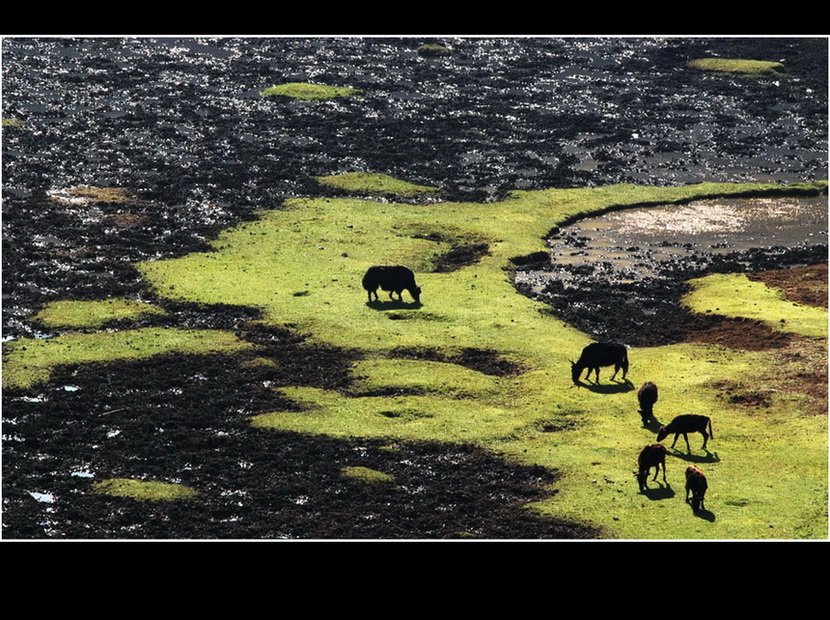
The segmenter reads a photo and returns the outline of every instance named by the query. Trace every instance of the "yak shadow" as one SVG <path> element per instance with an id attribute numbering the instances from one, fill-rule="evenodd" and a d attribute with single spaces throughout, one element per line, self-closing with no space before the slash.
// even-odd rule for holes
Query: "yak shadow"
<path id="1" fill-rule="evenodd" d="M 578 387 L 584 387 L 593 392 L 601 394 L 614 394 L 632 391 L 636 388 L 633 383 L 627 379 L 623 381 L 615 381 L 607 384 L 593 383 L 587 383 L 581 380 L 577 381 L 575 385 Z"/>
<path id="2" fill-rule="evenodd" d="M 647 488 L 639 493 L 648 499 L 654 501 L 668 499 L 675 497 L 676 493 L 667 480 L 665 483 L 649 480 L 658 485 L 656 488 Z"/>
<path id="3" fill-rule="evenodd" d="M 705 508 L 696 510 L 690 506 L 692 509 L 694 516 L 706 521 L 710 522 L 714 522 L 716 518 L 713 512 Z M 686 502 L 690 504 L 690 499 Z"/>
<path id="4" fill-rule="evenodd" d="M 705 455 L 696 454 L 682 451 L 675 448 L 668 448 L 668 454 L 682 460 L 692 463 L 713 463 L 721 461 L 717 452 L 712 452 L 707 449 L 703 450 Z"/>
<path id="5" fill-rule="evenodd" d="M 388 300 L 386 301 L 376 300 L 366 302 L 367 307 L 377 310 L 390 310 L 413 309 L 419 309 L 424 305 L 420 302 L 416 302 L 414 301 L 410 302 L 395 300 Z"/>

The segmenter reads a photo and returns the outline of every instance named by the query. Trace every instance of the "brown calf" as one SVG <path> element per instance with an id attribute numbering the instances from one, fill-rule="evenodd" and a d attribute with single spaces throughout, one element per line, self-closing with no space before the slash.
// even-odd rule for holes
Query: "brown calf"
<path id="1" fill-rule="evenodd" d="M 704 499 L 708 486 L 707 480 L 705 475 L 698 467 L 692 466 L 688 466 L 685 473 L 686 479 L 686 499 L 687 503 L 691 492 L 691 504 L 695 512 L 704 507 Z"/>
<path id="2" fill-rule="evenodd" d="M 638 464 L 639 470 L 634 474 L 639 484 L 640 491 L 643 492 L 647 490 L 647 480 L 651 468 L 655 467 L 655 473 L 653 479 L 656 481 L 661 465 L 663 469 L 663 481 L 666 482 L 666 468 L 665 461 L 667 450 L 661 443 L 656 443 L 645 446 L 641 451 L 638 458 Z"/>

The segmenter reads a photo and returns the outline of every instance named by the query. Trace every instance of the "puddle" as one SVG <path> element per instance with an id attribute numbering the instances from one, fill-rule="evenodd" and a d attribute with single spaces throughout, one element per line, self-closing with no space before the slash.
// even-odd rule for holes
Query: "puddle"
<path id="1" fill-rule="evenodd" d="M 746 272 L 817 264 L 827 261 L 827 196 L 779 199 L 739 199 L 698 201 L 680 206 L 666 205 L 618 211 L 576 222 L 549 240 L 550 260 L 525 266 L 516 273 L 515 283 L 519 291 L 550 306 L 550 312 L 598 340 L 608 339 L 634 346 L 658 346 L 683 341 L 692 323 L 698 321 L 679 305 L 689 279 L 711 272 Z"/>
<path id="2" fill-rule="evenodd" d="M 694 201 L 685 205 L 666 205 L 617 211 L 582 220 L 562 229 L 559 234 L 549 240 L 551 267 L 517 273 L 516 282 L 539 292 L 552 279 L 559 280 L 569 286 L 582 286 L 587 275 L 601 273 L 607 278 L 621 282 L 633 282 L 658 276 L 670 265 L 707 262 L 707 256 L 724 255 L 756 249 L 791 248 L 806 244 L 826 244 L 828 227 L 827 196 L 814 197 L 718 199 Z"/>

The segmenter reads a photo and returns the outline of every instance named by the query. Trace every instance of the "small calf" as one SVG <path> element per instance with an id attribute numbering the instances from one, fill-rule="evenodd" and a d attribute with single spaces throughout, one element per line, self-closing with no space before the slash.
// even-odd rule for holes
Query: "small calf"
<path id="1" fill-rule="evenodd" d="M 687 503 L 691 492 L 691 504 L 694 511 L 704 508 L 704 499 L 708 486 L 707 480 L 705 475 L 698 467 L 692 466 L 688 466 L 685 473 L 686 479 L 686 499 Z"/>
<path id="2" fill-rule="evenodd" d="M 653 480 L 656 481 L 661 465 L 663 470 L 663 481 L 666 482 L 666 468 L 665 461 L 667 450 L 661 443 L 655 443 L 645 446 L 641 451 L 638 458 L 638 464 L 639 470 L 634 474 L 639 484 L 640 491 L 643 492 L 647 490 L 647 479 L 650 473 L 650 469 L 654 466 L 655 470 Z"/>
<path id="3" fill-rule="evenodd" d="M 644 426 L 648 421 L 648 420 L 653 418 L 653 407 L 658 399 L 658 387 L 652 382 L 646 382 L 640 388 L 637 395 L 640 408 L 639 411 Z"/>
<path id="4" fill-rule="evenodd" d="M 690 414 L 686 414 L 675 417 L 667 426 L 661 426 L 656 437 L 656 441 L 661 441 L 671 434 L 675 435 L 671 448 L 674 448 L 679 435 L 682 434 L 687 444 L 687 451 L 691 453 L 688 437 L 688 433 L 697 432 L 701 433 L 704 439 L 702 449 L 705 449 L 709 438 L 713 436 L 711 420 L 708 416 Z"/>

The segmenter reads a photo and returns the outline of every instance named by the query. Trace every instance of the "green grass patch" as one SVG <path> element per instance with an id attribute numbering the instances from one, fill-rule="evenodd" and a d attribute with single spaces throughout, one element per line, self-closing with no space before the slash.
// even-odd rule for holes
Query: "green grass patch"
<path id="1" fill-rule="evenodd" d="M 97 363 L 141 359 L 153 356 L 174 353 L 200 354 L 222 352 L 235 352 L 252 346 L 237 339 L 232 333 L 216 330 L 187 330 L 167 328 L 146 328 L 111 332 L 89 333 L 68 333 L 45 339 L 23 339 L 5 343 L 2 350 L 4 354 L 2 384 L 4 389 L 27 389 L 48 380 L 53 369 L 59 365 Z"/>
<path id="2" fill-rule="evenodd" d="M 408 198 L 433 194 L 437 192 L 439 188 L 410 183 L 385 174 L 358 172 L 350 172 L 333 175 L 314 177 L 322 185 L 353 193 L 395 196 Z"/>
<path id="3" fill-rule="evenodd" d="M 22 119 L 12 117 L 8 118 L 2 118 L 2 126 L 5 130 L 5 128 L 14 129 L 21 128 L 25 125 L 25 121 Z"/>
<path id="4" fill-rule="evenodd" d="M 437 44 L 422 44 L 417 48 L 417 52 L 420 56 L 429 57 L 443 57 L 451 55 L 451 49 L 445 46 Z"/>
<path id="5" fill-rule="evenodd" d="M 751 75 L 777 74 L 785 71 L 781 62 L 741 59 L 719 58 L 705 58 L 690 61 L 687 66 L 699 70 L 723 73 Z"/>
<path id="6" fill-rule="evenodd" d="M 146 501 L 170 501 L 189 498 L 199 495 L 196 491 L 184 485 L 157 481 L 147 481 L 125 478 L 116 478 L 102 481 L 92 485 L 93 490 L 98 493 Z"/>
<path id="7" fill-rule="evenodd" d="M 748 318 L 761 321 L 775 329 L 813 337 L 827 338 L 828 330 L 828 309 L 803 305 L 783 299 L 781 291 L 768 287 L 762 283 L 750 280 L 745 274 L 712 274 L 705 277 L 689 281 L 693 289 L 683 299 L 683 303 L 698 313 L 710 313 L 732 317 Z"/>
<path id="8" fill-rule="evenodd" d="M 360 466 L 349 466 L 342 469 L 343 475 L 347 477 L 363 481 L 369 483 L 382 483 L 394 481 L 394 476 L 383 472 L 366 467 Z"/>
<path id="9" fill-rule="evenodd" d="M 291 82 L 272 86 L 265 89 L 260 92 L 262 97 L 279 96 L 303 100 L 323 100 L 341 97 L 348 97 L 357 95 L 361 92 L 357 89 L 346 87 L 332 86 L 320 84 L 308 83 Z"/>
<path id="10" fill-rule="evenodd" d="M 348 438 L 471 442 L 519 462 L 558 469 L 564 474 L 553 496 L 532 506 L 541 513 L 579 519 L 602 528 L 608 537 L 694 539 L 825 538 L 828 516 L 818 508 L 827 497 L 827 416 L 806 415 L 796 399 L 776 399 L 762 414 L 719 398 L 713 385 L 723 381 L 735 383 L 776 369 L 771 353 L 738 352 L 707 345 L 676 345 L 631 350 L 630 386 L 606 382 L 601 391 L 573 387 L 568 364 L 591 339 L 543 310 L 547 307 L 514 291 L 510 269 L 518 258 L 546 251 L 545 236 L 554 228 L 578 217 L 638 204 L 680 204 L 692 199 L 782 192 L 780 185 L 702 184 L 692 186 L 658 188 L 630 185 L 577 189 L 514 192 L 500 203 L 440 203 L 414 205 L 343 198 L 298 198 L 221 233 L 211 251 L 137 265 L 158 296 L 184 301 L 250 306 L 262 310 L 263 321 L 308 335 L 308 341 L 360 350 L 363 359 L 354 366 L 352 388 L 341 392 L 294 385 L 279 390 L 297 406 L 290 411 L 274 411 L 251 418 L 253 426 Z M 678 413 L 702 413 L 714 417 L 715 433 L 707 456 L 696 442 L 692 454 L 676 453 L 669 462 L 670 489 L 659 495 L 641 495 L 632 474 L 640 447 L 655 440 L 653 431 L 641 427 L 634 388 L 648 379 L 662 388 L 655 414 L 665 422 Z M 360 281 L 367 267 L 378 263 L 405 264 L 416 270 L 423 305 L 401 302 L 368 303 Z M 465 349 L 492 350 L 523 369 L 519 374 L 494 377 L 446 361 L 400 360 L 402 349 L 437 350 L 445 360 L 454 360 Z M 683 500 L 682 471 L 688 461 L 699 463 L 710 476 L 710 519 L 695 516 Z M 433 271 L 436 259 L 460 239 L 486 241 L 489 250 L 474 263 L 451 272 Z M 795 186 L 792 191 L 826 188 L 821 183 Z M 228 351 L 241 345 L 229 336 Z M 776 471 L 773 482 L 762 474 Z"/>
<path id="11" fill-rule="evenodd" d="M 98 301 L 79 301 L 63 300 L 50 303 L 34 316 L 33 320 L 49 328 L 62 328 L 83 329 L 98 328 L 111 321 L 137 319 L 152 315 L 163 315 L 166 311 L 147 303 L 121 298 L 112 298 Z"/>

